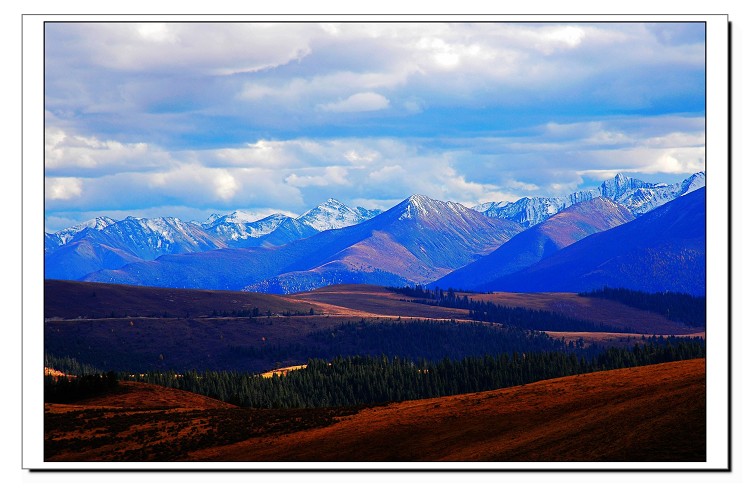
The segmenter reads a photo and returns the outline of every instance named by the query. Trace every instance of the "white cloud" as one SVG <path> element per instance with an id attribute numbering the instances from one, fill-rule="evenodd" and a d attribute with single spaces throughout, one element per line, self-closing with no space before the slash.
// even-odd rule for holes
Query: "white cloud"
<path id="1" fill-rule="evenodd" d="M 539 186 L 535 184 L 514 180 L 509 180 L 507 183 L 506 181 L 507 187 L 528 192 L 532 192 L 540 190 Z M 554 189 L 554 183 L 553 186 Z"/>
<path id="2" fill-rule="evenodd" d="M 45 132 L 45 168 L 51 172 L 64 169 L 69 171 L 84 170 L 106 169 L 109 174 L 116 170 L 127 170 L 164 167 L 173 162 L 170 154 L 146 143 L 122 143 L 115 140 L 101 139 L 95 136 L 87 136 L 71 134 L 60 128 L 47 128 Z"/>
<path id="3" fill-rule="evenodd" d="M 209 161 L 214 160 L 221 164 L 232 166 L 253 167 L 278 167 L 284 165 L 290 166 L 296 162 L 296 158 L 282 143 L 275 141 L 260 140 L 254 143 L 248 145 L 244 148 L 226 148 L 210 151 L 205 155 Z"/>
<path id="4" fill-rule="evenodd" d="M 82 193 L 83 189 L 82 187 L 83 183 L 81 179 L 75 178 L 54 177 L 52 178 L 45 178 L 45 198 L 49 200 L 67 200 L 79 197 Z"/>
<path id="5" fill-rule="evenodd" d="M 364 151 L 351 150 L 345 153 L 345 158 L 353 164 L 362 163 L 371 163 L 378 159 L 380 156 L 377 152 L 368 150 Z"/>
<path id="6" fill-rule="evenodd" d="M 572 49 L 578 47 L 582 43 L 586 36 L 586 32 L 582 26 L 554 26 L 542 28 L 529 33 L 530 38 L 534 40 L 534 47 L 544 53 L 549 54 L 561 49 Z"/>
<path id="7" fill-rule="evenodd" d="M 389 100 L 384 96 L 374 92 L 362 92 L 350 96 L 345 99 L 334 102 L 319 105 L 318 107 L 324 111 L 341 113 L 358 112 L 367 112 L 380 110 L 388 108 L 390 104 Z"/>
<path id="8" fill-rule="evenodd" d="M 229 200 L 233 198 L 241 186 L 237 181 L 232 174 L 227 171 L 217 171 L 213 179 L 214 191 L 218 197 L 224 200 Z"/>
<path id="9" fill-rule="evenodd" d="M 168 24 L 164 23 L 145 23 L 143 24 L 137 24 L 135 27 L 137 32 L 144 40 L 156 42 L 175 42 L 179 40 L 175 31 L 171 30 Z"/>
<path id="10" fill-rule="evenodd" d="M 379 183 L 395 181 L 401 178 L 404 178 L 407 172 L 401 165 L 388 165 L 369 173 L 368 178 L 369 181 Z"/>
<path id="11" fill-rule="evenodd" d="M 351 185 L 348 176 L 348 169 L 338 166 L 330 166 L 322 168 L 322 174 L 304 175 L 298 175 L 295 173 L 288 175 L 284 180 L 286 184 L 296 187 L 308 187 L 313 186 L 322 187 L 338 185 Z"/>
<path id="12" fill-rule="evenodd" d="M 96 65 L 124 71 L 149 71 L 162 72 L 180 69 L 190 73 L 227 75 L 239 72 L 252 71 L 281 66 L 304 57 L 310 52 L 309 41 L 322 30 L 314 24 L 299 24 L 292 26 L 284 24 L 240 23 L 99 23 L 59 24 L 51 23 L 46 27 L 50 37 L 59 36 L 69 45 L 60 48 L 72 48 L 79 52 L 81 57 Z"/>
<path id="13" fill-rule="evenodd" d="M 664 133 L 661 124 L 646 120 L 628 120 L 539 127 L 519 136 L 455 138 L 439 142 L 437 149 L 433 140 L 343 138 L 327 140 L 323 139 L 262 140 L 242 147 L 207 150 L 181 151 L 181 161 L 170 158 L 165 167 L 153 170 L 132 168 L 130 172 L 115 168 L 100 177 L 48 177 L 46 187 L 50 209 L 69 210 L 99 205 L 111 210 L 134 206 L 184 205 L 203 210 L 205 206 L 302 211 L 311 207 L 310 203 L 328 197 L 369 199 L 370 205 L 376 206 L 417 193 L 471 205 L 490 200 L 513 200 L 526 195 L 561 195 L 580 186 L 584 179 L 610 179 L 615 173 L 685 175 L 704 169 L 705 148 L 701 145 L 702 131 L 693 131 L 694 121 L 669 120 L 671 131 Z M 48 144 L 70 143 L 63 133 L 48 133 Z"/>

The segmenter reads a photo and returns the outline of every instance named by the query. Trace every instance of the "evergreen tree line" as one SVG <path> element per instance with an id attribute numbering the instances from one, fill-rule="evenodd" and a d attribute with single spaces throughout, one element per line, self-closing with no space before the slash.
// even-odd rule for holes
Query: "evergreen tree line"
<path id="1" fill-rule="evenodd" d="M 706 296 L 693 296 L 688 294 L 671 292 L 649 293 L 622 288 L 606 288 L 587 292 L 579 292 L 578 296 L 601 298 L 617 301 L 629 306 L 658 313 L 672 320 L 680 322 L 690 326 L 706 327 Z"/>
<path id="2" fill-rule="evenodd" d="M 678 339 L 671 337 L 646 339 L 646 343 L 629 348 L 608 348 L 590 359 L 575 352 L 544 351 L 468 357 L 456 360 L 446 358 L 438 361 L 381 356 L 352 356 L 309 360 L 307 368 L 293 371 L 284 376 L 263 377 L 236 372 L 154 372 L 143 375 L 139 380 L 194 392 L 245 407 L 264 408 L 292 408 L 366 405 L 442 396 L 503 388 L 558 377 L 606 370 L 705 357 L 705 342 L 701 339 Z"/>
<path id="3" fill-rule="evenodd" d="M 94 376 L 104 373 L 102 370 L 88 364 L 80 364 L 75 358 L 67 357 L 61 357 L 45 352 L 44 361 L 44 366 L 73 376 Z"/>
<path id="4" fill-rule="evenodd" d="M 66 403 L 75 401 L 110 392 L 118 387 L 118 375 L 112 371 L 105 374 L 89 374 L 73 377 L 68 377 L 64 376 L 58 377 L 48 375 L 44 377 L 44 398 L 45 402 L 58 403 Z"/>
<path id="5" fill-rule="evenodd" d="M 446 291 L 438 288 L 431 290 L 418 285 L 414 287 L 388 288 L 393 291 L 414 298 L 412 301 L 417 303 L 451 308 L 465 309 L 469 310 L 469 318 L 473 320 L 495 323 L 499 323 L 522 329 L 558 331 L 591 331 L 630 333 L 636 332 L 629 328 L 620 328 L 600 323 L 578 319 L 554 312 L 543 310 L 537 310 L 520 307 L 508 307 L 485 301 L 469 299 L 467 295 L 459 296 L 456 290 L 450 289 Z"/>

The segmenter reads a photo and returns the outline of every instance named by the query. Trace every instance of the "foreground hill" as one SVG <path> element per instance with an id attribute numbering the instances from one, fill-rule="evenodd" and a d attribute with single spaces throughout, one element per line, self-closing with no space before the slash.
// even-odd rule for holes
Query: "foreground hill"
<path id="1" fill-rule="evenodd" d="M 624 461 L 647 462 L 705 461 L 706 455 L 705 384 L 705 360 L 692 360 L 554 379 L 501 390 L 398 403 L 363 409 L 256 410 L 233 408 L 214 408 L 199 403 L 189 407 L 194 395 L 185 392 L 185 404 L 172 391 L 167 398 L 156 387 L 141 390 L 141 399 L 131 398 L 132 406 L 123 406 L 123 396 L 102 397 L 82 405 L 45 405 L 45 458 L 50 461 L 323 461 L 337 462 L 356 461 L 479 461 L 506 462 Z M 169 401 L 159 409 L 147 397 Z M 107 437 L 92 437 L 99 431 L 107 432 Z"/>
<path id="2" fill-rule="evenodd" d="M 578 203 L 562 211 L 543 222 L 517 235 L 488 255 L 439 279 L 431 285 L 445 289 L 449 288 L 470 290 L 501 277 L 521 270 L 588 236 L 623 224 L 633 220 L 634 216 L 624 207 L 604 197 L 598 197 L 589 201 Z"/>
<path id="3" fill-rule="evenodd" d="M 575 292 L 606 287 L 621 288 L 651 292 L 671 291 L 697 295 L 705 295 L 706 275 L 706 258 L 705 237 L 706 233 L 705 188 L 700 188 L 643 215 L 634 221 L 588 237 L 559 251 L 526 269 L 479 286 L 478 290 L 525 292 Z"/>
<path id="4" fill-rule="evenodd" d="M 503 390 L 399 403 L 364 410 L 333 425 L 271 438 L 252 439 L 222 448 L 205 449 L 191 454 L 190 459 L 224 461 L 623 461 L 705 461 L 705 363 L 702 359 L 561 378 Z"/>

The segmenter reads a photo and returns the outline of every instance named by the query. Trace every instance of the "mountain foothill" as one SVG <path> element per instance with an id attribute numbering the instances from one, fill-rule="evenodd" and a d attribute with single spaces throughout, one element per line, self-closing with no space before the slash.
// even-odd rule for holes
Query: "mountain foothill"
<path id="1" fill-rule="evenodd" d="M 575 192 L 563 197 L 526 197 L 514 202 L 494 202 L 470 207 L 414 194 L 386 211 L 351 208 L 333 198 L 296 218 L 277 213 L 259 220 L 240 211 L 225 215 L 214 215 L 204 222 L 185 222 L 175 218 L 128 218 L 118 221 L 104 216 L 54 233 L 45 233 L 45 278 L 162 287 L 249 291 L 280 294 L 303 292 L 335 284 L 371 284 L 385 286 L 421 286 L 482 291 L 547 292 L 579 292 L 605 287 L 622 287 L 650 292 L 670 291 L 705 296 L 705 173 L 699 172 L 675 184 L 651 183 L 619 174 L 594 189 Z"/>

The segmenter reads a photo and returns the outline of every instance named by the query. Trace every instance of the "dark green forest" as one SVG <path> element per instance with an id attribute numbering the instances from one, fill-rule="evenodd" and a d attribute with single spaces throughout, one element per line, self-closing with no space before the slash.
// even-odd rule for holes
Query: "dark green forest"
<path id="1" fill-rule="evenodd" d="M 421 360 L 382 356 L 352 356 L 310 360 L 306 369 L 291 371 L 287 375 L 268 378 L 236 372 L 197 371 L 179 372 L 153 372 L 132 377 L 142 381 L 187 390 L 245 407 L 264 408 L 292 408 L 367 405 L 498 389 L 557 377 L 705 357 L 705 342 L 701 339 L 650 337 L 643 344 L 628 348 L 608 348 L 589 358 L 579 350 L 523 352 L 467 357 L 461 359 Z"/>
<path id="2" fill-rule="evenodd" d="M 69 375 L 76 376 L 92 376 L 104 373 L 102 370 L 91 365 L 81 363 L 77 360 L 68 356 L 60 357 L 49 353 L 45 353 L 44 360 L 44 366 L 50 368 L 64 372 Z"/>

